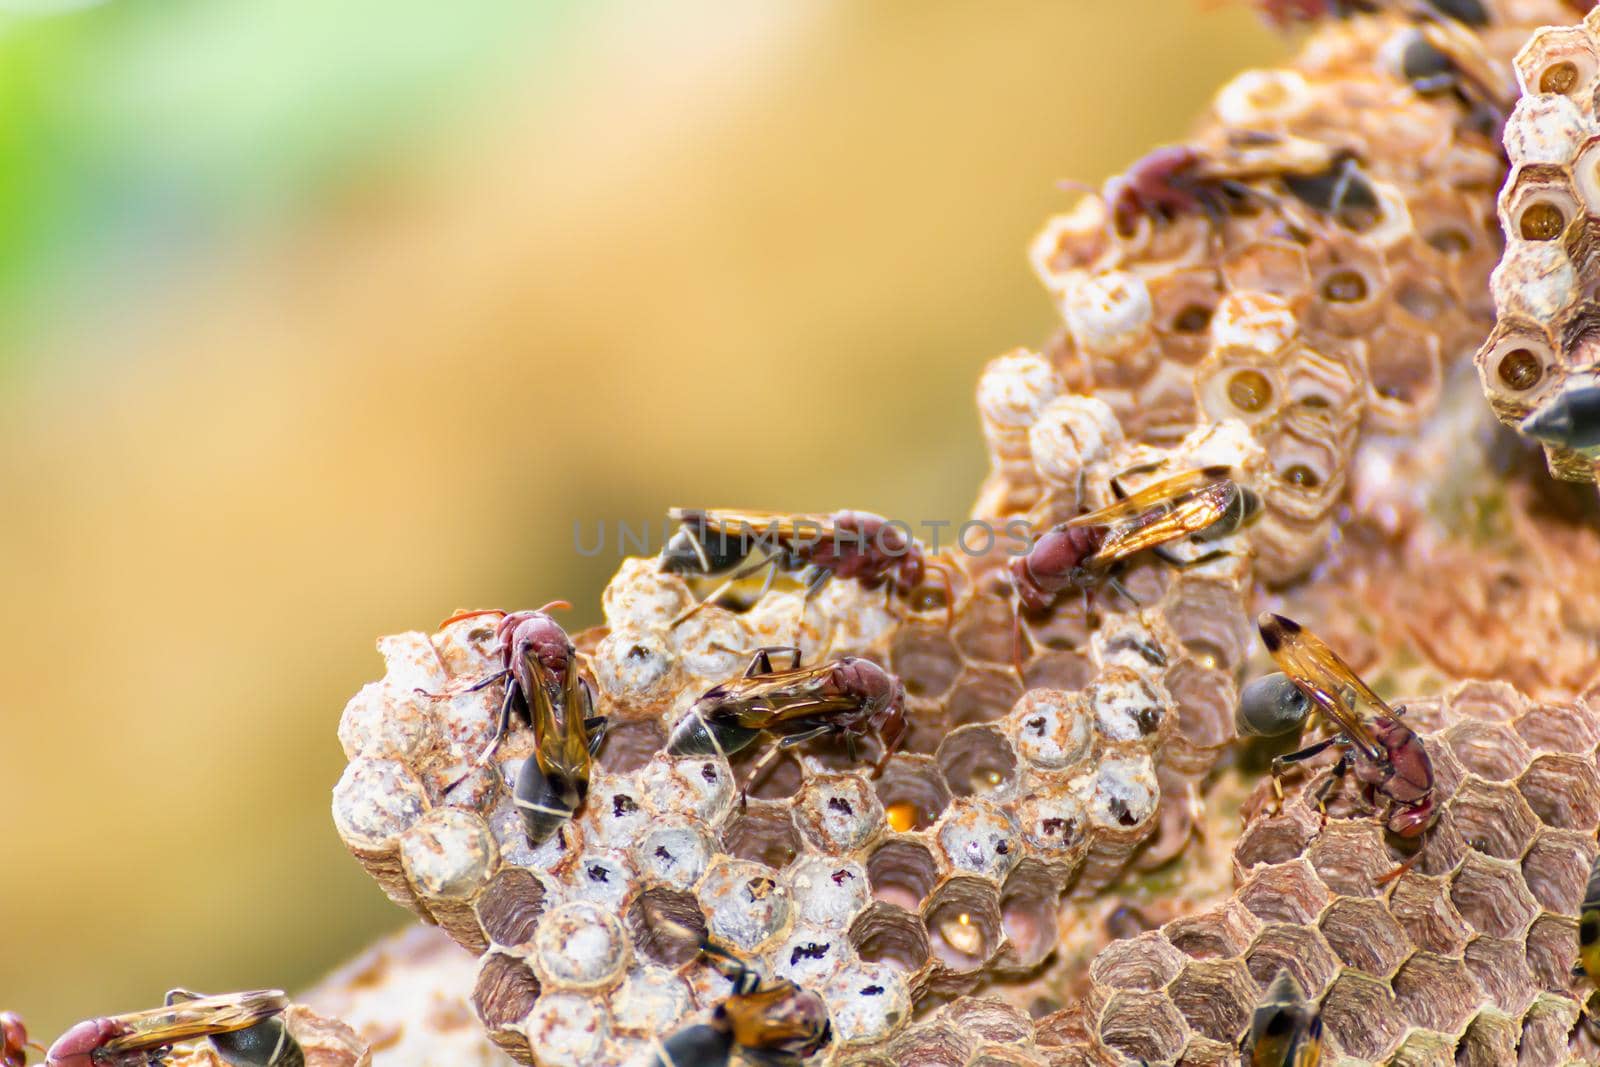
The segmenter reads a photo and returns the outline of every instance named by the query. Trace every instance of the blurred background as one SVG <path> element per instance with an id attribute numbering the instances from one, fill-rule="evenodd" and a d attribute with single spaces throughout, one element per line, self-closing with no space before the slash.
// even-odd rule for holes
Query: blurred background
<path id="1" fill-rule="evenodd" d="M 389 0 L 170 0 L 103 4 L 0 0 L 0 637 L 0 805 L 7 873 L 0 885 L 0 1007 L 22 1011 L 46 1041 L 76 1018 L 155 1005 L 167 988 L 300 987 L 405 919 L 343 851 L 328 817 L 329 791 L 344 763 L 334 731 L 345 700 L 382 671 L 377 635 L 432 625 L 458 606 L 524 607 L 568 597 L 575 627 L 599 621 L 598 595 L 617 558 L 575 553 L 573 522 L 657 521 L 670 503 L 818 510 L 856 505 L 914 521 L 962 516 L 985 469 L 971 392 L 983 360 L 1048 335 L 1056 316 L 1025 264 L 1025 245 L 1046 216 L 1071 202 L 1057 179 L 1100 180 L 1154 144 L 1181 136 L 1210 92 L 1232 72 L 1284 54 L 1242 2 L 1203 9 L 1201 0 L 1017 0 L 1013 2 L 481 0 L 462 4 L 396 4 Z"/>

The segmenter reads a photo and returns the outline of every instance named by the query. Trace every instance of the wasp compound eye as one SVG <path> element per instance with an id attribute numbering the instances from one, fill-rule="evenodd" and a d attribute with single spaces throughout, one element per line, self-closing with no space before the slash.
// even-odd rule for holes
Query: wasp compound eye
<path id="1" fill-rule="evenodd" d="M 1236 728 L 1241 735 L 1268 737 L 1277 737 L 1300 731 L 1311 710 L 1310 701 L 1284 673 L 1274 672 L 1253 680 L 1241 690 L 1235 716 Z"/>

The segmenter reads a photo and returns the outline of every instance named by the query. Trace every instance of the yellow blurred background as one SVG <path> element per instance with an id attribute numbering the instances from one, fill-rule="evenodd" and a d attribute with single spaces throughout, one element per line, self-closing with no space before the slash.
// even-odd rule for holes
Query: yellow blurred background
<path id="1" fill-rule="evenodd" d="M 0 561 L 4 585 L 0 793 L 6 875 L 0 883 L 0 1006 L 22 1011 L 46 1040 L 76 1018 L 153 1005 L 167 988 L 300 987 L 404 919 L 343 851 L 328 818 L 329 791 L 344 764 L 334 731 L 345 700 L 381 671 L 377 635 L 432 625 L 458 605 L 518 607 L 571 598 L 575 626 L 599 621 L 598 595 L 616 558 L 576 554 L 573 522 L 656 520 L 670 503 L 820 509 L 854 505 L 914 520 L 960 516 L 985 464 L 970 392 L 985 358 L 1046 337 L 1056 316 L 1026 267 L 1024 246 L 1044 217 L 1071 201 L 1056 179 L 1098 181 L 1156 143 L 1178 137 L 1227 74 L 1283 54 L 1242 3 L 1205 11 L 1198 0 L 1016 0 L 1003 4 L 922 0 L 538 0 L 396 5 L 390 0 L 181 0 L 93 5 L 11 0 L 0 13 Z"/>

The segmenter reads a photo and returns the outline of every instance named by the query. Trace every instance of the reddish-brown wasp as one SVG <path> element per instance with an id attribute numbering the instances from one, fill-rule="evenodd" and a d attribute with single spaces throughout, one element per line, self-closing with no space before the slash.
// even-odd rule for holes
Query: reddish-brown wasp
<path id="1" fill-rule="evenodd" d="M 810 599 L 833 577 L 856 580 L 869 589 L 885 584 L 890 592 L 908 600 L 921 589 L 928 569 L 938 572 L 945 585 L 947 609 L 950 597 L 948 576 L 939 564 L 930 561 L 924 548 L 903 525 L 869 512 L 846 510 L 828 514 L 790 514 L 724 509 L 705 510 L 673 508 L 668 515 L 681 524 L 660 555 L 660 568 L 667 572 L 720 579 L 722 584 L 700 602 L 715 602 L 741 582 L 766 568 L 768 577 L 757 596 L 764 595 L 777 572 L 794 574 Z"/>
<path id="2" fill-rule="evenodd" d="M 504 679 L 506 687 L 495 735 L 473 766 L 485 765 L 508 733 L 514 713 L 525 719 L 534 732 L 534 752 L 523 764 L 513 788 L 513 798 L 521 814 L 530 846 L 538 847 L 578 810 L 586 796 L 593 760 L 603 738 L 605 718 L 593 716 L 593 690 L 578 668 L 575 649 L 564 629 L 547 612 L 571 606 L 559 600 L 536 611 L 506 612 L 497 610 L 461 612 L 444 621 L 441 626 L 483 615 L 501 615 L 495 631 L 503 667 L 463 691 L 474 691 Z"/>
<path id="3" fill-rule="evenodd" d="M 1418 736 L 1400 720 L 1405 708 L 1391 708 L 1367 686 L 1343 660 L 1314 635 L 1289 618 L 1264 612 L 1257 621 L 1264 645 L 1290 681 L 1335 730 L 1330 737 L 1273 761 L 1273 775 L 1281 775 L 1289 765 L 1315 756 L 1333 745 L 1342 751 L 1329 779 L 1315 793 L 1319 808 L 1335 784 L 1352 770 L 1372 803 L 1379 793 L 1391 802 L 1385 825 L 1402 838 L 1416 838 L 1431 827 L 1437 816 L 1433 795 L 1434 779 L 1430 759 Z"/>
<path id="4" fill-rule="evenodd" d="M 699 697 L 672 732 L 666 750 L 673 755 L 730 755 L 747 747 L 765 733 L 779 739 L 753 767 L 746 781 L 745 790 L 780 751 L 826 735 L 843 735 L 853 757 L 855 738 L 874 731 L 884 747 L 873 773 L 880 775 L 906 730 L 905 689 L 900 680 L 871 661 L 856 657 L 845 657 L 810 667 L 800 667 L 800 650 L 790 647 L 758 649 L 744 677 L 716 686 Z M 794 658 L 788 670 L 774 669 L 771 658 L 773 652 L 790 652 Z"/>
<path id="5" fill-rule="evenodd" d="M 736 1049 L 746 1061 L 766 1067 L 796 1067 L 831 1041 L 831 1025 L 823 998 L 785 979 L 763 982 L 760 975 L 741 960 L 701 938 L 700 950 L 723 968 L 733 983 L 733 991 L 714 1011 L 710 1023 L 688 1026 L 657 1045 L 654 1067 L 726 1067 Z"/>
<path id="6" fill-rule="evenodd" d="M 243 1036 L 256 1032 L 257 1027 L 274 1024 L 282 1031 L 278 1018 L 290 1003 L 282 991 L 268 990 L 204 997 L 174 990 L 166 1007 L 82 1021 L 65 1032 L 49 1049 L 44 1067 L 140 1067 L 161 1062 L 169 1048 L 183 1042 L 209 1037 L 226 1062 L 237 1067 L 302 1067 L 304 1058 L 294 1039 L 253 1042 Z"/>
<path id="7" fill-rule="evenodd" d="M 1107 507 L 1075 517 L 1050 529 L 1033 543 L 1027 553 L 1014 557 L 1009 564 L 1012 585 L 1022 609 L 1043 610 L 1063 591 L 1073 587 L 1085 592 L 1102 581 L 1114 583 L 1114 569 L 1133 555 L 1147 550 L 1175 566 L 1186 567 L 1208 562 L 1227 554 L 1218 548 L 1186 561 L 1172 554 L 1167 546 L 1185 539 L 1201 543 L 1227 537 L 1255 518 L 1261 506 L 1258 495 L 1235 480 L 1228 466 L 1212 466 L 1168 477 L 1130 496 L 1122 489 L 1119 478 L 1111 483 L 1118 500 Z"/>
<path id="8" fill-rule="evenodd" d="M 44 1046 L 30 1040 L 24 1021 L 18 1013 L 7 1011 L 0 1011 L 0 1067 L 25 1067 L 28 1047 L 44 1052 Z"/>

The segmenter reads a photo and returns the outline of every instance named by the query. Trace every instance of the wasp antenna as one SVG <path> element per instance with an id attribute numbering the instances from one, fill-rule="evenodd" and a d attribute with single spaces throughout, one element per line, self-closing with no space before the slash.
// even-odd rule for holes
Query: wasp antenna
<path id="1" fill-rule="evenodd" d="M 452 624 L 466 619 L 488 615 L 504 616 L 508 613 L 501 609 L 482 609 L 478 610 L 459 610 L 454 614 L 442 621 L 439 625 L 441 629 Z"/>
<path id="2" fill-rule="evenodd" d="M 1056 180 L 1055 185 L 1058 190 L 1070 192 L 1079 192 L 1091 195 L 1099 195 L 1100 190 L 1091 184 L 1074 179 L 1064 178 Z"/>
<path id="3" fill-rule="evenodd" d="M 572 610 L 573 606 L 571 603 L 563 599 L 558 599 L 549 602 L 537 610 L 541 613 L 547 613 L 554 610 Z"/>

